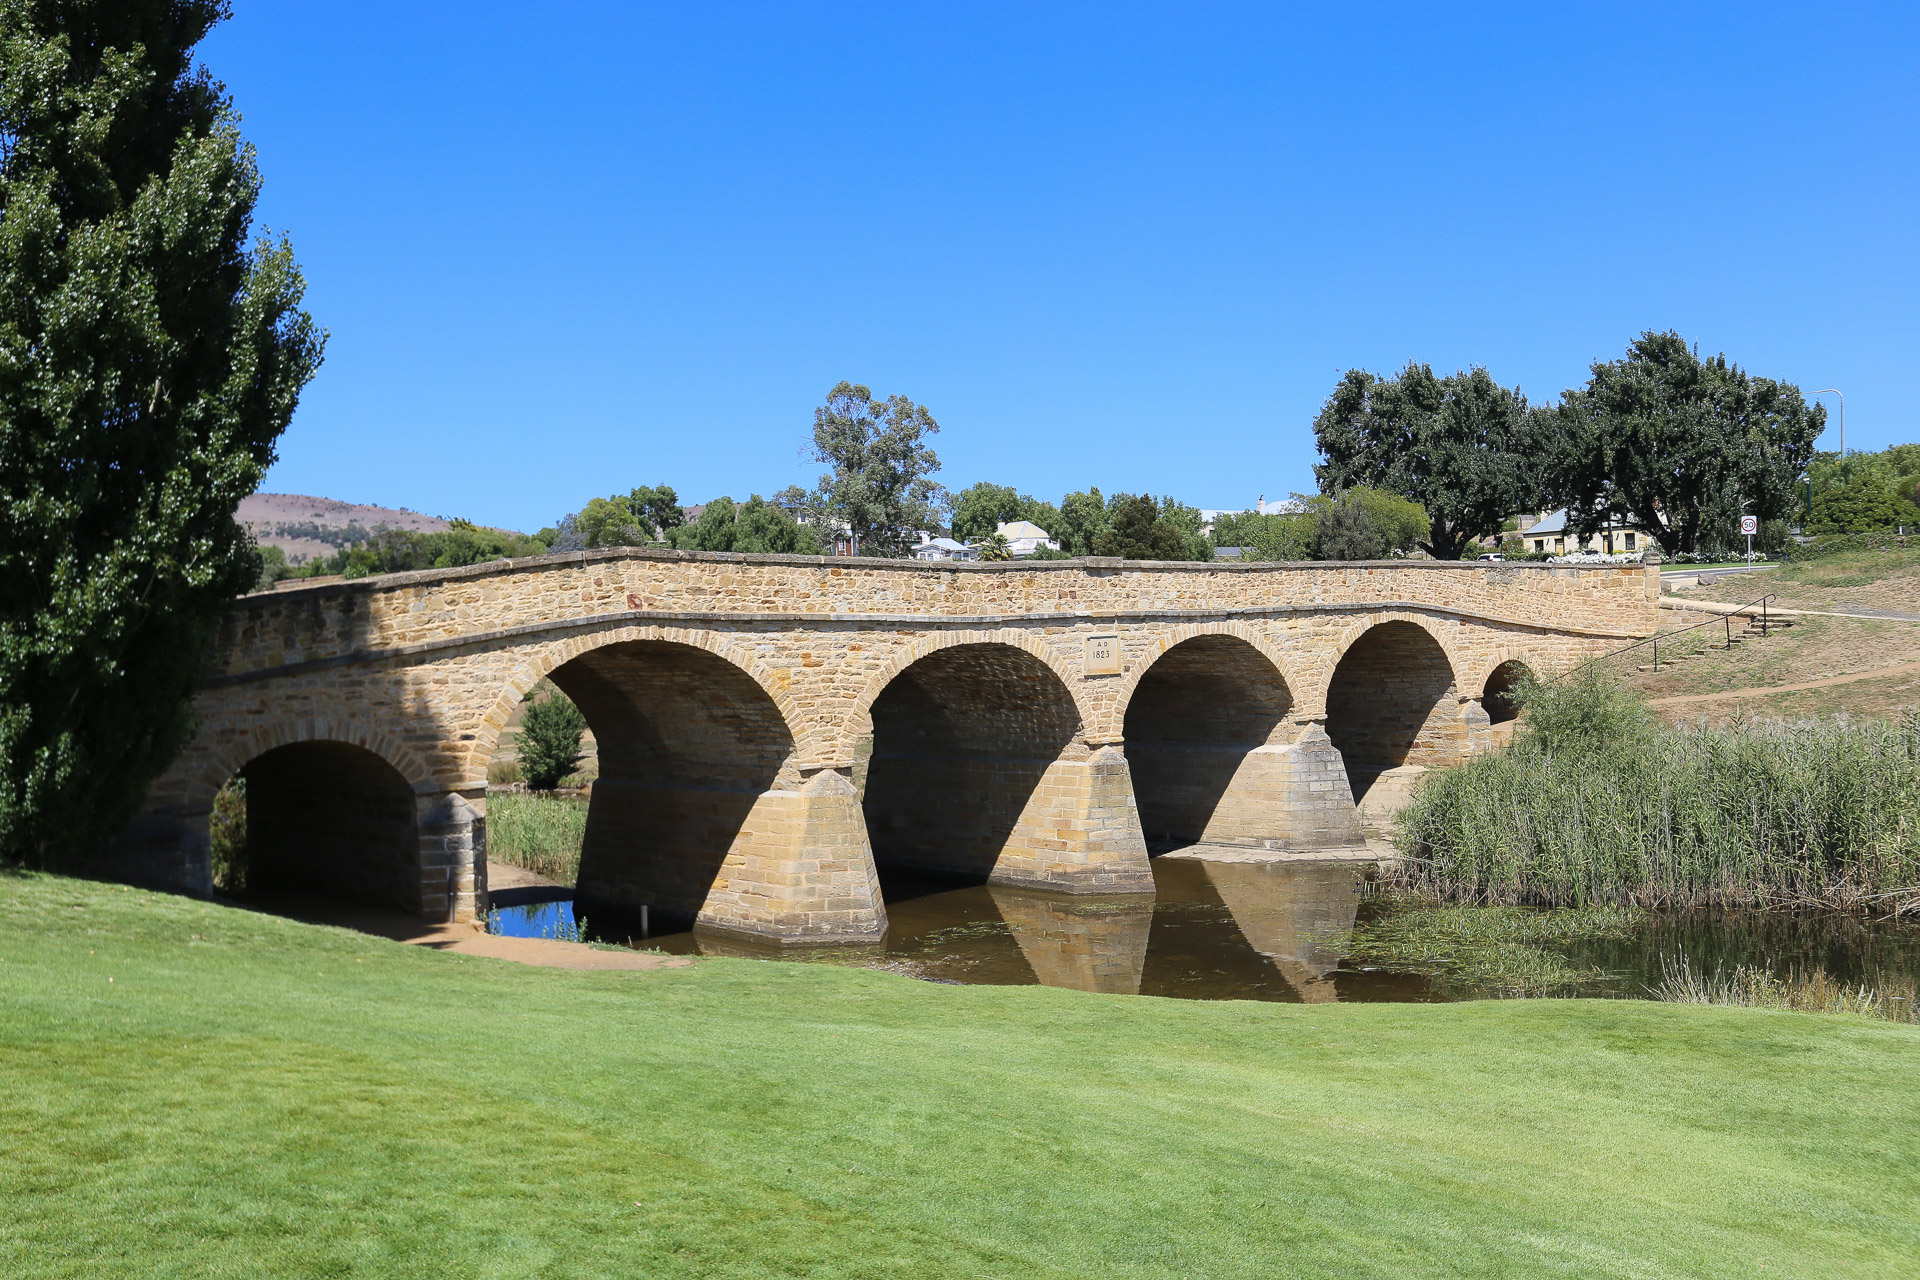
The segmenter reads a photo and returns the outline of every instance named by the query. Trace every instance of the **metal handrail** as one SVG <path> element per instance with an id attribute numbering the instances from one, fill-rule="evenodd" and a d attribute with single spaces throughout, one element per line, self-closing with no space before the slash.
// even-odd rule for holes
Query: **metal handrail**
<path id="1" fill-rule="evenodd" d="M 1658 644 L 1663 639 L 1667 639 L 1709 626 L 1715 621 L 1721 621 L 1726 628 L 1726 649 L 1731 650 L 1731 617 L 1736 616 L 1752 617 L 1744 612 L 1758 605 L 1761 610 L 1759 615 L 1764 633 L 1769 625 L 1768 605 L 1777 598 L 1777 593 L 1770 593 L 1752 601 L 1734 607 L 1718 617 L 1670 632 L 1660 633 L 1619 649 L 1593 658 L 1581 666 L 1587 666 L 1619 656 L 1646 645 L 1652 644 L 1654 657 L 1653 670 L 1658 671 L 1660 666 Z"/>

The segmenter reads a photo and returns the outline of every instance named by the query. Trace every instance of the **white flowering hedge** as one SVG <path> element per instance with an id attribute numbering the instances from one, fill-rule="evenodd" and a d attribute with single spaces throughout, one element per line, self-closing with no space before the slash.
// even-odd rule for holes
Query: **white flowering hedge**
<path id="1" fill-rule="evenodd" d="M 1618 565 L 1642 563 L 1644 552 L 1628 552 L 1611 554 L 1582 552 L 1549 557 L 1548 564 L 1589 565 Z"/>

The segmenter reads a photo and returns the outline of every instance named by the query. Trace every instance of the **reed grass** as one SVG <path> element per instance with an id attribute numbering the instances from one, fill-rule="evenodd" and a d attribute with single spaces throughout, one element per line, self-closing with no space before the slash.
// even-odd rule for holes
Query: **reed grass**
<path id="1" fill-rule="evenodd" d="M 565 885 L 576 884 L 589 804 L 585 798 L 518 792 L 491 792 L 488 799 L 487 832 L 489 859 L 513 864 Z"/>
<path id="2" fill-rule="evenodd" d="M 1657 725 L 1642 700 L 1607 675 L 1591 669 L 1555 685 L 1522 690 L 1526 716 L 1511 748 L 1430 775 L 1400 820 L 1400 886 L 1455 902 L 1652 907 L 1806 905 L 1896 913 L 1920 912 L 1920 716 L 1900 720 L 1739 720 L 1721 727 Z"/>
<path id="3" fill-rule="evenodd" d="M 1694 968 L 1685 957 L 1664 959 L 1662 981 L 1648 989 L 1655 999 L 1670 1002 L 1778 1009 L 1825 1013 L 1846 1013 L 1902 1023 L 1920 1023 L 1920 989 L 1911 979 L 1887 978 L 1878 985 L 1850 984 L 1833 979 L 1822 967 L 1794 971 L 1783 977 L 1764 967 L 1744 964 L 1708 972 Z"/>

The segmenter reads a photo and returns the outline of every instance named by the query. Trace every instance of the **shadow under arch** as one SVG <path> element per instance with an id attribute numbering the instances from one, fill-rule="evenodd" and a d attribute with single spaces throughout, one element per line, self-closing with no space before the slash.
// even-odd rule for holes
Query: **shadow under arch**
<path id="1" fill-rule="evenodd" d="M 1377 624 L 1360 635 L 1344 652 L 1332 675 L 1326 699 L 1326 733 L 1343 757 L 1353 798 L 1361 804 L 1383 774 L 1404 768 L 1449 763 L 1465 754 L 1466 728 L 1454 698 L 1455 674 L 1445 649 L 1427 629 L 1409 621 L 1395 620 Z"/>
<path id="2" fill-rule="evenodd" d="M 603 649 L 640 642 L 665 643 L 702 650 L 739 671 L 757 686 L 778 709 L 793 741 L 799 744 L 804 723 L 774 677 L 752 653 L 711 631 L 667 627 L 625 625 L 530 649 L 526 663 L 509 680 L 474 734 L 465 770 L 466 785 L 475 788 L 486 786 L 489 763 L 497 757 L 503 732 L 526 695 L 561 668 Z"/>
<path id="3" fill-rule="evenodd" d="M 1481 696 L 1481 703 L 1490 723 L 1497 725 L 1517 720 L 1521 708 L 1517 696 L 1518 689 L 1535 676 L 1527 663 L 1519 659 L 1509 659 L 1496 666 L 1486 679 Z"/>
<path id="4" fill-rule="evenodd" d="M 420 913 L 422 906 L 420 839 L 414 786 L 379 753 L 345 742 L 312 738 L 272 748 L 248 760 L 238 771 L 246 786 L 247 893 L 270 896 L 312 894 Z"/>
<path id="5" fill-rule="evenodd" d="M 1148 848 L 1155 853 L 1204 841 L 1243 842 L 1253 834 L 1243 830 L 1249 796 L 1236 796 L 1241 803 L 1222 804 L 1238 779 L 1247 791 L 1249 757 L 1260 748 L 1285 745 L 1293 697 L 1280 671 L 1249 642 L 1229 635 L 1206 633 L 1170 647 L 1140 677 L 1124 710 L 1123 739 Z"/>
<path id="6" fill-rule="evenodd" d="M 1037 794 L 1046 771 L 1068 753 L 1080 729 L 1080 715 L 1069 690 L 1046 662 L 1012 645 L 987 641 L 941 648 L 902 669 L 871 703 L 872 749 L 863 771 L 862 806 L 875 861 L 885 884 L 891 872 L 905 871 L 944 880 L 980 882 L 992 878 L 1030 879 L 1016 865 L 1044 859 L 1046 843 L 1058 835 L 1044 828 L 1045 806 Z"/>
<path id="7" fill-rule="evenodd" d="M 638 932 L 639 907 L 647 907 L 652 932 L 691 927 L 712 893 L 724 862 L 747 835 L 748 817 L 765 792 L 799 781 L 790 775 L 793 743 L 786 719 L 760 684 L 734 664 L 702 648 L 668 640 L 632 640 L 595 647 L 553 669 L 548 678 L 580 707 L 596 739 L 600 773 L 592 788 L 576 892 L 577 911 L 595 923 L 597 933 Z"/>

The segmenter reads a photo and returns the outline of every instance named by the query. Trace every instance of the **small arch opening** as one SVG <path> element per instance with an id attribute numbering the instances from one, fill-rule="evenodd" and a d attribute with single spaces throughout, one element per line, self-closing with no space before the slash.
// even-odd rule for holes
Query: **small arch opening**
<path id="1" fill-rule="evenodd" d="M 1454 704 L 1454 672 L 1443 648 L 1424 628 L 1402 620 L 1373 626 L 1349 647 L 1334 670 L 1327 694 L 1327 734 L 1343 757 L 1354 800 L 1361 803 L 1383 774 L 1409 766 L 1427 766 L 1450 762 L 1461 753 L 1464 725 Z"/>
<path id="2" fill-rule="evenodd" d="M 1509 660 L 1496 667 L 1485 683 L 1480 701 L 1491 725 L 1498 725 L 1516 721 L 1522 707 L 1517 696 L 1520 688 L 1534 677 L 1530 668 L 1521 660 Z"/>
<path id="3" fill-rule="evenodd" d="M 392 764 L 373 751 L 347 743 L 319 740 L 273 748 L 249 761 L 215 798 L 212 824 L 216 885 L 223 891 L 270 904 L 322 898 L 420 913 L 422 901 L 419 840 L 414 789 Z"/>
<path id="4" fill-rule="evenodd" d="M 943 884 L 984 882 L 1011 846 L 1039 847 L 1050 837 L 1027 818 L 1043 776 L 1076 739 L 1081 723 L 1070 693 L 1049 666 L 1022 650 L 1005 644 L 983 643 L 947 647 L 912 664 L 892 680 L 871 705 L 871 755 L 856 775 L 872 850 L 886 896 L 892 901 Z"/>
<path id="5" fill-rule="evenodd" d="M 1122 732 L 1143 833 L 1153 854 L 1205 841 L 1236 842 L 1240 832 L 1229 823 L 1215 823 L 1221 804 L 1252 751 L 1284 742 L 1293 699 L 1278 669 L 1252 645 L 1237 637 L 1207 634 L 1171 647 L 1143 674 L 1128 703 Z"/>

